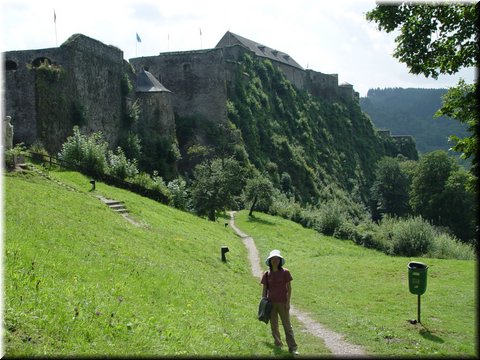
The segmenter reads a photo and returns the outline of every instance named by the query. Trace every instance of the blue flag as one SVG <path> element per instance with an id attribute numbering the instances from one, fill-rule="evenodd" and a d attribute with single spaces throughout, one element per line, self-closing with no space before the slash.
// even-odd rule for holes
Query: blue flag
<path id="1" fill-rule="evenodd" d="M 136 35 L 137 42 L 141 42 L 141 38 L 139 36 L 137 32 Z"/>

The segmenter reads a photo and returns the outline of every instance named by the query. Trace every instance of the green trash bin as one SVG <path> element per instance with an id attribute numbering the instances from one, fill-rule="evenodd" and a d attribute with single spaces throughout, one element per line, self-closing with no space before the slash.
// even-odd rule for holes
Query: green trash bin
<path id="1" fill-rule="evenodd" d="M 408 265 L 408 269 L 409 289 L 412 294 L 418 295 L 422 295 L 425 293 L 427 285 L 427 273 L 428 265 L 418 262 L 410 262 Z"/>

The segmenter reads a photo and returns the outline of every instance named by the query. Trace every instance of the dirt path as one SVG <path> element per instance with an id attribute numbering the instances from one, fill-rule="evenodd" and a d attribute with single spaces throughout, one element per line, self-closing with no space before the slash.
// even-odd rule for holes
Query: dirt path
<path id="1" fill-rule="evenodd" d="M 298 309 L 291 305 L 290 311 L 304 326 L 308 332 L 322 339 L 329 350 L 335 355 L 355 357 L 364 356 L 366 355 L 363 349 L 359 346 L 351 344 L 345 341 L 341 335 L 326 328 L 314 320 L 306 313 Z M 236 233 L 242 240 L 248 251 L 248 255 L 251 266 L 252 274 L 256 277 L 260 279 L 263 273 L 259 254 L 255 244 L 253 238 L 242 232 L 234 223 L 234 211 L 229 212 L 230 216 L 229 224 Z"/>

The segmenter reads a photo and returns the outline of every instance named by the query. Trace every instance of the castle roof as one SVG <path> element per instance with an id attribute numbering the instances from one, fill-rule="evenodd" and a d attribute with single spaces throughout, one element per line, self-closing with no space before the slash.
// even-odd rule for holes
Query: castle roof
<path id="1" fill-rule="evenodd" d="M 138 75 L 136 79 L 136 92 L 172 92 L 165 87 L 149 72 L 143 69 Z"/>
<path id="2" fill-rule="evenodd" d="M 254 52 L 257 56 L 266 58 L 298 68 L 304 70 L 302 66 L 298 64 L 295 60 L 285 53 L 268 47 L 228 31 L 225 34 L 216 46 L 217 48 L 222 47 L 234 45 L 241 45 Z"/>

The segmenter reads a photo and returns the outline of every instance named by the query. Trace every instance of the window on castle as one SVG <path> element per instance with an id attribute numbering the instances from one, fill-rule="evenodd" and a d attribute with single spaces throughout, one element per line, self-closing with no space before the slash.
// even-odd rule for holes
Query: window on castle
<path id="1" fill-rule="evenodd" d="M 35 67 L 39 67 L 41 64 L 46 62 L 49 66 L 50 65 L 52 64 L 51 60 L 45 57 L 39 57 L 32 61 L 32 65 Z"/>
<path id="2" fill-rule="evenodd" d="M 7 71 L 17 70 L 18 65 L 17 64 L 15 61 L 10 60 L 6 60 L 5 65 L 6 72 Z"/>

